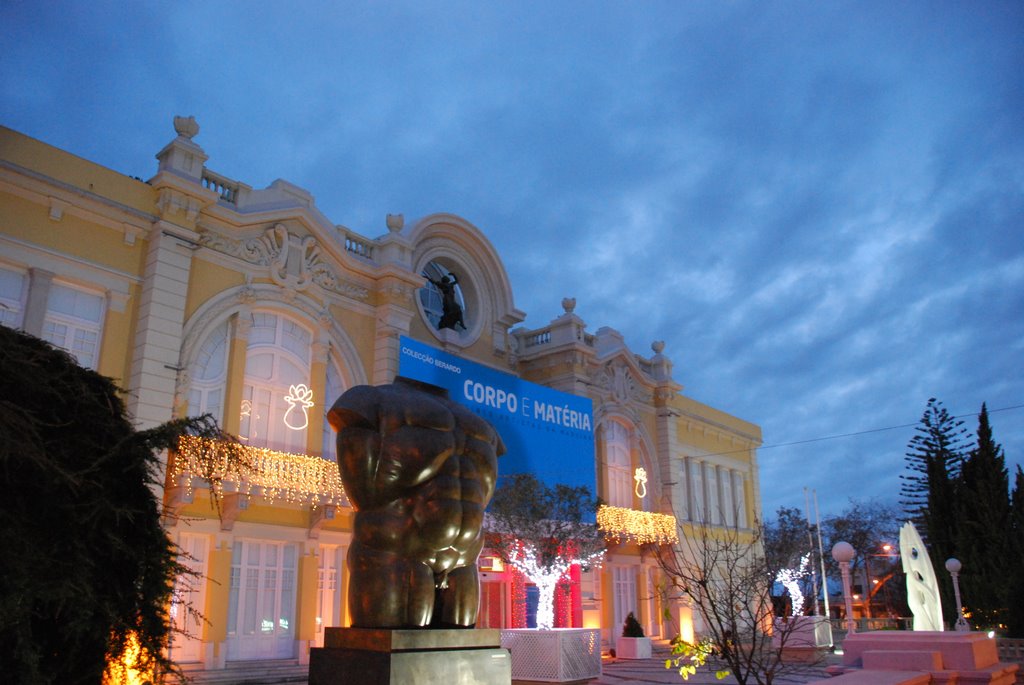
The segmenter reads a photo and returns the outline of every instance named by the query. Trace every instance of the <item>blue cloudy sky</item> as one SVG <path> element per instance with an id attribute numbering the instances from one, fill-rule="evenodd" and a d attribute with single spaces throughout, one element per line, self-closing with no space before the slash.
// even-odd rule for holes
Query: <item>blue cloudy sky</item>
<path id="1" fill-rule="evenodd" d="M 764 510 L 803 505 L 805 486 L 817 490 L 824 514 L 841 510 L 848 497 L 896 500 L 905 447 L 931 395 L 957 415 L 972 415 L 987 401 L 995 433 L 1013 466 L 1024 459 L 1024 8 L 1021 2 L 428 2 L 47 2 L 8 0 L 0 4 L 0 123 L 132 176 L 155 174 L 154 154 L 173 137 L 172 115 L 195 114 L 210 169 L 260 188 L 281 177 L 311 191 L 329 219 L 372 237 L 385 233 L 384 215 L 453 212 L 480 226 L 503 256 L 527 326 L 539 327 L 561 313 L 561 297 L 574 296 L 591 330 L 611 325 L 642 355 L 661 339 L 687 395 L 763 426 L 765 446 L 759 453 Z"/>

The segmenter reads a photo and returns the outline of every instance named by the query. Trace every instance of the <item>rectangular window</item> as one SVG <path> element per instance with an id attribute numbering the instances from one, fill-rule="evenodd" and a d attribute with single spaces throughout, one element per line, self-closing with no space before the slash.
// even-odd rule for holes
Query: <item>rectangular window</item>
<path id="1" fill-rule="evenodd" d="M 705 470 L 708 515 L 707 522 L 713 525 L 717 525 L 721 523 L 721 512 L 718 486 L 717 469 L 714 465 L 707 464 Z"/>
<path id="2" fill-rule="evenodd" d="M 743 473 L 736 472 L 733 478 L 735 506 L 737 514 L 737 526 L 743 528 L 747 528 L 746 503 L 744 477 Z"/>
<path id="3" fill-rule="evenodd" d="M 98 362 L 100 335 L 104 310 L 104 299 L 102 295 L 85 291 L 65 285 L 54 283 L 50 287 L 46 313 L 43 324 L 42 337 L 52 344 L 69 352 L 81 366 L 95 370 Z"/>
<path id="4" fill-rule="evenodd" d="M 736 521 L 735 508 L 733 497 L 732 475 L 730 471 L 726 469 L 722 469 L 720 475 L 722 499 L 723 523 L 728 526 L 734 526 Z"/>
<path id="5" fill-rule="evenodd" d="M 627 614 L 633 612 L 635 616 L 638 611 L 636 585 L 636 568 L 629 566 L 612 566 L 613 584 L 614 616 L 615 624 L 620 630 L 625 621 Z"/>
<path id="6" fill-rule="evenodd" d="M 680 472 L 681 477 L 678 491 L 680 494 L 678 498 L 673 495 L 673 501 L 679 500 L 677 506 L 680 520 L 690 520 L 691 513 L 689 497 L 690 479 L 688 457 L 681 457 L 682 465 Z"/>
<path id="7" fill-rule="evenodd" d="M 294 651 L 294 622 L 296 599 L 297 549 L 294 544 L 263 541 L 236 540 L 233 548 L 231 583 L 229 590 L 228 635 L 228 660 L 290 658 Z"/>
<path id="8" fill-rule="evenodd" d="M 703 464 L 695 460 L 690 460 L 691 509 L 691 520 L 702 524 L 708 521 L 705 511 Z"/>
<path id="9" fill-rule="evenodd" d="M 23 313 L 26 294 L 26 276 L 22 273 L 6 269 L 0 269 L 0 324 L 13 328 L 19 328 L 22 324 Z"/>

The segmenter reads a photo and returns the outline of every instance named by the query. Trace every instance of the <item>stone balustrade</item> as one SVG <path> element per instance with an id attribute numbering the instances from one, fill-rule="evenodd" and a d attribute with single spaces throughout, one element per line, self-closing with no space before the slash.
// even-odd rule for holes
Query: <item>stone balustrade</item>
<path id="1" fill-rule="evenodd" d="M 363 259 L 372 260 L 374 247 L 373 243 L 351 232 L 344 232 L 344 245 L 347 252 Z"/>
<path id="2" fill-rule="evenodd" d="M 214 191 L 221 199 L 232 204 L 237 203 L 238 198 L 239 184 L 235 181 L 204 168 L 202 174 L 202 184 L 204 188 Z"/>

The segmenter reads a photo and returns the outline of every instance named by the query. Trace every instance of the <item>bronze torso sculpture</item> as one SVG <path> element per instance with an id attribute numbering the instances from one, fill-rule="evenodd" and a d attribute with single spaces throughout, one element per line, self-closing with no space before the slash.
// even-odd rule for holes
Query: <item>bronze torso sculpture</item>
<path id="1" fill-rule="evenodd" d="M 342 394 L 327 416 L 336 431 L 340 474 L 355 511 L 354 540 L 347 557 L 350 575 L 349 604 L 354 627 L 375 628 L 444 627 L 474 627 L 480 598 L 476 561 L 482 547 L 483 514 L 495 488 L 498 457 L 505 449 L 494 427 L 464 407 L 448 399 L 445 389 L 399 377 L 394 384 L 377 387 L 357 386 Z"/>

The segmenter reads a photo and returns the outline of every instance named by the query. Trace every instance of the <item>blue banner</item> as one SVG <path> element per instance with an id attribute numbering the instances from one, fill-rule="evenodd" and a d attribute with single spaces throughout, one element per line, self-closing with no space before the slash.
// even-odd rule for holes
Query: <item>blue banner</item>
<path id="1" fill-rule="evenodd" d="M 456 356 L 403 336 L 400 341 L 399 375 L 447 388 L 451 400 L 461 403 L 492 424 L 502 437 L 508 452 L 499 459 L 499 476 L 517 473 L 531 473 L 547 485 L 563 484 L 573 486 L 585 485 L 596 496 L 595 480 L 593 407 L 590 399 L 555 390 Z"/>

